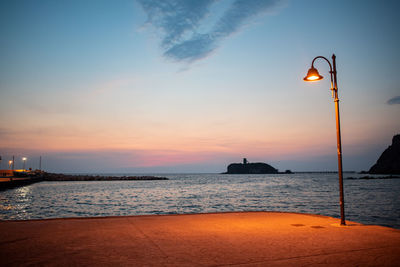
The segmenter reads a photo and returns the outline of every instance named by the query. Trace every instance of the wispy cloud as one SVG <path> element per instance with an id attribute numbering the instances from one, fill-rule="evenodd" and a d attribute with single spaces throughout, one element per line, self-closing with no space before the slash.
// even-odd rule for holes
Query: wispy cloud
<path id="1" fill-rule="evenodd" d="M 198 0 L 194 1 L 180 0 L 137 0 L 148 15 L 148 23 L 152 25 L 157 29 L 161 30 L 163 35 L 161 46 L 164 50 L 164 56 L 179 61 L 192 62 L 205 57 L 217 48 L 223 39 L 228 37 L 237 32 L 254 17 L 267 12 L 275 8 L 281 0 L 233 0 L 210 30 L 204 33 L 198 31 L 201 26 L 207 22 L 207 17 L 213 4 L 220 0 Z"/>
<path id="2" fill-rule="evenodd" d="M 400 104 L 400 96 L 395 96 L 397 97 L 394 97 L 388 100 L 387 103 L 387 104 L 392 105 L 396 104 Z"/>

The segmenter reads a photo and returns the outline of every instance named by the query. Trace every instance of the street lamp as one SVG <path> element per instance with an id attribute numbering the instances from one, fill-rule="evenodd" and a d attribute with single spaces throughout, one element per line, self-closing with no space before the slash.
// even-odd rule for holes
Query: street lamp
<path id="1" fill-rule="evenodd" d="M 309 82 L 317 81 L 323 79 L 323 76 L 320 75 L 314 65 L 315 60 L 320 58 L 325 60 L 329 64 L 330 70 L 331 85 L 332 97 L 334 98 L 336 115 L 336 125 L 337 143 L 338 165 L 339 184 L 340 194 L 340 203 L 341 221 L 341 225 L 346 225 L 345 220 L 344 203 L 343 180 L 342 162 L 341 139 L 340 123 L 339 108 L 338 89 L 337 84 L 336 58 L 336 57 L 333 53 L 332 58 L 332 64 L 326 57 L 320 56 L 315 57 L 312 61 L 311 67 L 308 71 L 307 76 L 302 80 Z"/>
<path id="2" fill-rule="evenodd" d="M 23 162 L 23 170 L 25 170 L 25 163 L 27 159 L 28 158 L 24 157 L 22 158 Z"/>

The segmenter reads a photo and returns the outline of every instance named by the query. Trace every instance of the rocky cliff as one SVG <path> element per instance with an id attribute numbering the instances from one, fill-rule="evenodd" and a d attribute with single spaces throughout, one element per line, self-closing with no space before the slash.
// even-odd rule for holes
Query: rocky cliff
<path id="1" fill-rule="evenodd" d="M 394 136 L 392 140 L 392 144 L 385 150 L 379 158 L 375 165 L 374 165 L 370 168 L 369 173 L 374 174 L 400 174 L 400 134 Z"/>
<path id="2" fill-rule="evenodd" d="M 227 167 L 227 171 L 226 174 L 273 174 L 278 173 L 278 170 L 274 168 L 268 164 L 264 163 L 248 163 L 244 164 L 240 163 L 232 163 Z"/>

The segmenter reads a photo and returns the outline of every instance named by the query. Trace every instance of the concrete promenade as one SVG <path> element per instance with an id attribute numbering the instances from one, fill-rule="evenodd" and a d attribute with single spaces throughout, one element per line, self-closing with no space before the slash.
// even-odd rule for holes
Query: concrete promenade
<path id="1" fill-rule="evenodd" d="M 0 221 L 0 266 L 7 266 L 173 266 L 390 266 L 400 266 L 400 230 L 377 226 L 369 226 L 348 222 L 348 226 L 338 226 L 339 219 L 323 216 L 289 213 L 267 212 L 239 212 L 234 213 L 199 214 L 187 215 L 162 215 L 94 218 L 60 219 L 21 221 Z"/>

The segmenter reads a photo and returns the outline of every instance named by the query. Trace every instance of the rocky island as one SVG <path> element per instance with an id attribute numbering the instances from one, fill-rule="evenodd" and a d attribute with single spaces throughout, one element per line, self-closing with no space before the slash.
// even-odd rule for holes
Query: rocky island
<path id="1" fill-rule="evenodd" d="M 277 169 L 276 169 L 270 165 L 265 163 L 249 163 L 246 158 L 244 158 L 242 163 L 233 163 L 228 165 L 227 170 L 228 171 L 223 174 L 275 174 L 279 173 Z M 291 173 L 290 171 L 286 173 Z"/>
<path id="2" fill-rule="evenodd" d="M 381 155 L 375 164 L 371 167 L 368 173 L 373 174 L 400 174 L 400 134 L 396 134 L 398 135 L 393 136 L 392 143 Z"/>

